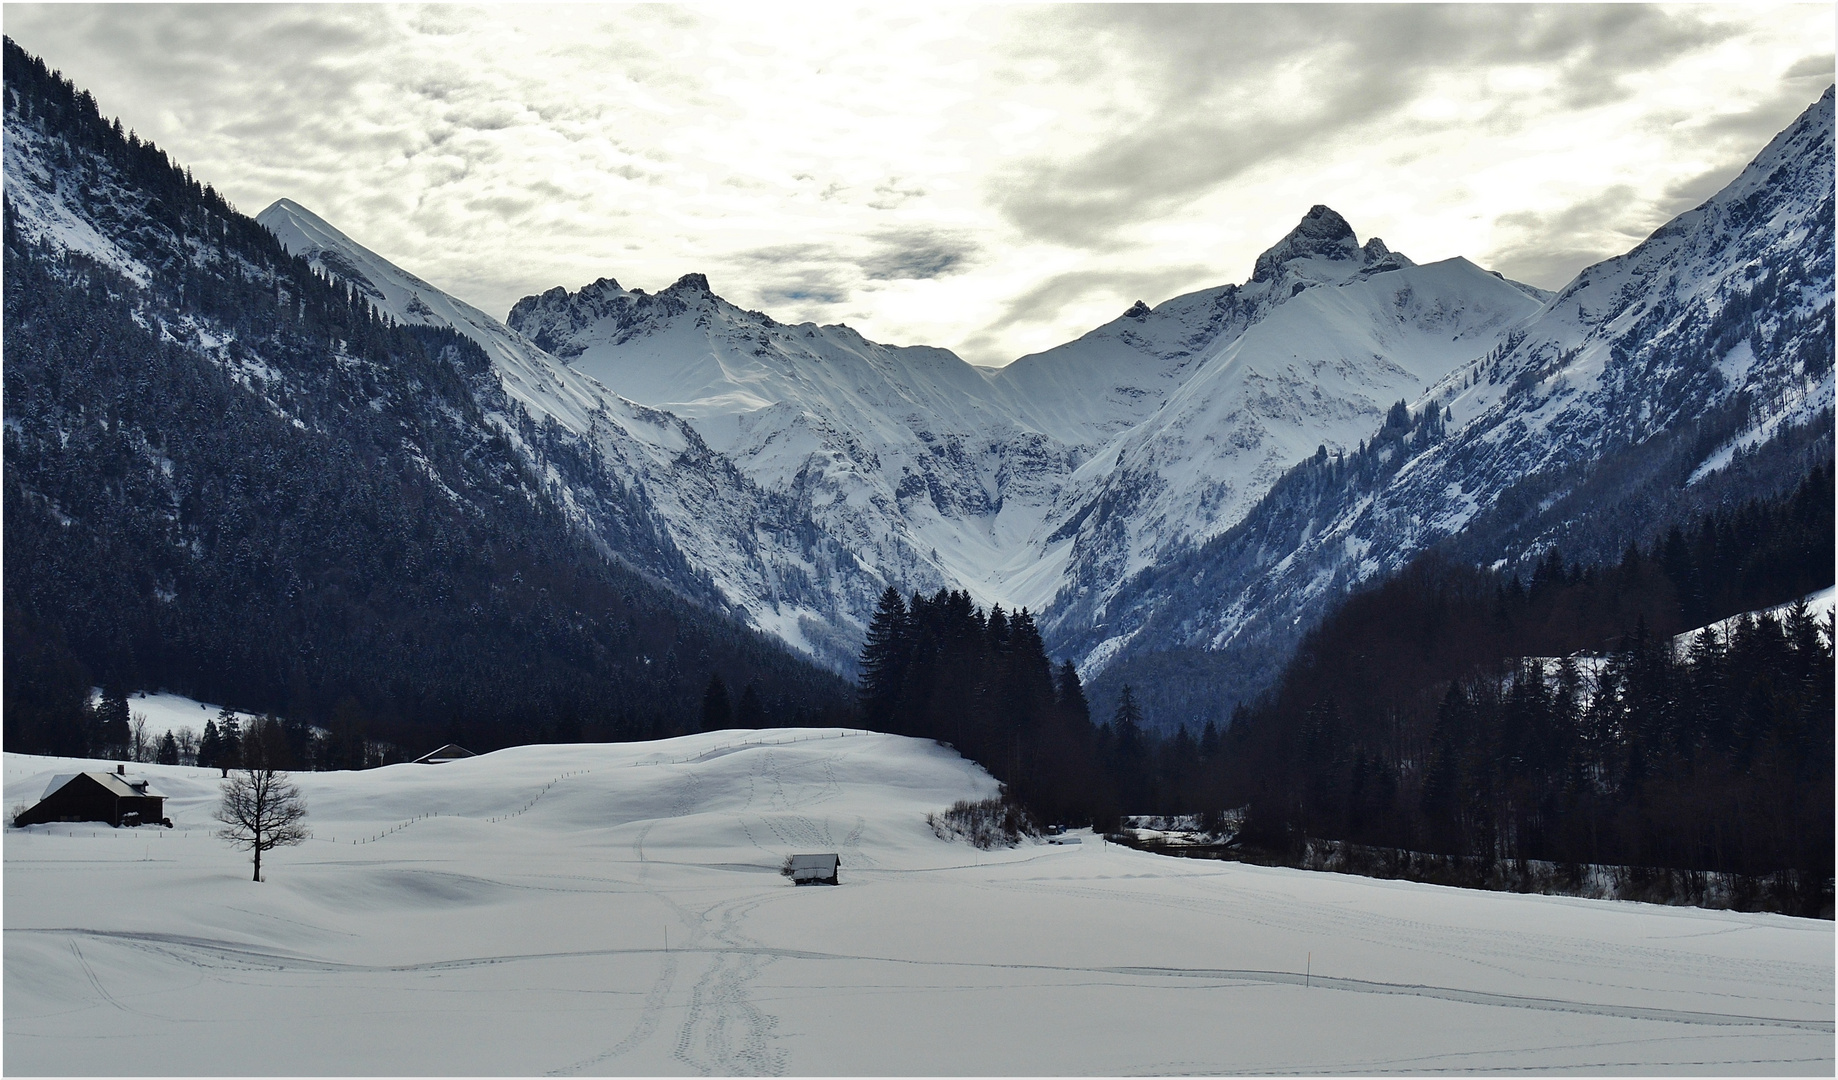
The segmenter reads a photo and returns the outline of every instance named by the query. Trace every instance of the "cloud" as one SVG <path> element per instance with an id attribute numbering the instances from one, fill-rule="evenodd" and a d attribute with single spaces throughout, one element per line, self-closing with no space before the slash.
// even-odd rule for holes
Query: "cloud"
<path id="1" fill-rule="evenodd" d="M 1666 219 L 1651 220 L 1653 211 L 1630 185 L 1617 185 L 1596 196 L 1553 211 L 1519 211 L 1497 216 L 1494 225 L 1515 238 L 1494 250 L 1487 257 L 1488 264 L 1509 278 L 1552 289 L 1570 280 L 1582 268 L 1626 251 Z"/>
<path id="2" fill-rule="evenodd" d="M 1783 81 L 1812 80 L 1825 85 L 1831 84 L 1834 79 L 1834 55 L 1830 53 L 1816 53 L 1804 57 L 1788 68 L 1782 75 Z"/>
<path id="3" fill-rule="evenodd" d="M 793 243 L 751 249 L 734 254 L 730 260 L 749 271 L 741 274 L 741 278 L 765 282 L 746 293 L 750 299 L 768 309 L 785 305 L 805 317 L 812 317 L 823 308 L 846 302 L 851 294 L 853 261 L 832 245 L 819 243 Z"/>
<path id="4" fill-rule="evenodd" d="M 1191 287 L 1195 281 L 1205 281 L 1211 273 L 1209 266 L 1188 265 L 1146 270 L 1075 270 L 1051 277 L 1006 302 L 1000 316 L 979 331 L 986 336 L 1025 323 L 1052 323 L 1063 310 L 1093 298 L 1114 298 L 1118 303 L 1118 315 L 1126 311 L 1134 299 L 1155 298 L 1165 299 L 1171 288 Z"/>
<path id="5" fill-rule="evenodd" d="M 1503 268 L 1541 283 L 1607 253 L 1717 187 L 1831 80 L 1829 13 L 1798 4 L 1754 11 L 1733 5 L 1197 5 L 933 6 L 890 15 L 871 9 L 706 10 L 682 6 L 9 5 L 6 31 L 247 211 L 293 197 L 401 266 L 493 312 L 550 285 L 609 277 L 655 289 L 697 270 L 774 316 L 849 321 L 877 340 L 929 341 L 995 360 L 1066 339 L 1142 300 L 1230 279 L 1313 202 L 1328 202 L 1421 259 L 1495 251 Z"/>
<path id="6" fill-rule="evenodd" d="M 963 232 L 915 228 L 882 232 L 874 238 L 879 250 L 859 261 L 860 269 L 867 278 L 875 280 L 928 280 L 966 272 L 982 249 Z"/>
<path id="7" fill-rule="evenodd" d="M 1690 13 L 1631 6 L 1398 6 L 1126 5 L 1074 9 L 1063 32 L 1044 43 L 1068 70 L 1120 86 L 1116 99 L 1140 101 L 1084 151 L 1066 157 L 1038 156 L 1015 163 L 991 179 L 990 196 L 1003 215 L 1031 239 L 1094 250 L 1117 250 L 1131 227 L 1167 215 L 1253 168 L 1332 152 L 1335 144 L 1378 122 L 1396 118 L 1439 75 L 1472 75 L 1492 65 L 1543 65 L 1556 73 L 1556 103 L 1574 110 L 1626 96 L 1625 78 L 1717 40 L 1726 32 Z"/>
<path id="8" fill-rule="evenodd" d="M 1809 104 L 1809 89 L 1803 81 L 1790 81 L 1748 109 L 1710 116 L 1685 127 L 1688 145 L 1715 165 L 1652 191 L 1625 184 L 1616 185 L 1552 211 L 1514 211 L 1495 217 L 1495 226 L 1511 238 L 1486 253 L 1485 260 L 1508 277 L 1549 288 L 1561 287 L 1585 266 L 1624 253 L 1669 220 L 1703 203 L 1730 183 L 1773 135 L 1790 125 Z"/>

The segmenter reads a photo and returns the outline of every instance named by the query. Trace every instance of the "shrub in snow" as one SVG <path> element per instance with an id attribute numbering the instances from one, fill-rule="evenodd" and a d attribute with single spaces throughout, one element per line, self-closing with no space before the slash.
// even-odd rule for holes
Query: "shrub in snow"
<path id="1" fill-rule="evenodd" d="M 1039 830 L 1023 808 L 1003 798 L 992 798 L 978 802 L 960 800 L 941 813 L 928 814 L 926 820 L 938 837 L 948 841 L 963 839 L 980 849 L 989 850 L 998 847 L 1014 847 L 1022 838 L 1039 835 Z"/>

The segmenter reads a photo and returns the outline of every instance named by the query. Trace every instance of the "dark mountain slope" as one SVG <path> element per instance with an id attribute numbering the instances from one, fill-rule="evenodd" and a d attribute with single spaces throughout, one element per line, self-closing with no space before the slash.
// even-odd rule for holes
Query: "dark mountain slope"
<path id="1" fill-rule="evenodd" d="M 7 41 L 5 57 L 8 186 L 5 213 L 5 578 L 8 748 L 30 749 L 59 731 L 76 674 L 123 687 L 162 687 L 247 708 L 360 725 L 407 745 L 455 736 L 480 748 L 537 737 L 638 736 L 691 724 L 710 674 L 756 688 L 774 720 L 810 717 L 846 703 L 843 684 L 618 560 L 603 559 L 567 522 L 538 473 L 484 414 L 513 416 L 530 443 L 542 432 L 503 397 L 478 346 L 450 330 L 398 327 L 285 251 L 265 230 L 99 113 L 93 100 Z M 632 551 L 631 564 L 656 567 L 668 552 Z M 635 507 L 633 536 L 647 533 Z"/>

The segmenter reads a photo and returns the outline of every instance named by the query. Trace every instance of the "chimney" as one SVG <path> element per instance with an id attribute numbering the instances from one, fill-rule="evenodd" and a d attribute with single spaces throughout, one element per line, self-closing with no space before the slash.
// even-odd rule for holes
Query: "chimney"
<path id="1" fill-rule="evenodd" d="M 125 776 L 125 764 L 118 764 L 117 769 L 117 774 L 120 775 Z"/>

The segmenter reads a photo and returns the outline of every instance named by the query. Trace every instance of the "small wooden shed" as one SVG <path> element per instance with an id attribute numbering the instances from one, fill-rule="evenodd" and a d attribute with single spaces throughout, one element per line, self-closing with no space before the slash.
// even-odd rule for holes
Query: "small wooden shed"
<path id="1" fill-rule="evenodd" d="M 153 789 L 144 777 L 127 777 L 123 766 L 114 773 L 94 772 L 60 775 L 53 778 L 39 802 L 20 815 L 14 822 L 20 825 L 60 822 L 97 821 L 115 826 L 164 823 L 163 807 L 164 795 Z"/>
<path id="2" fill-rule="evenodd" d="M 833 854 L 797 854 L 790 856 L 790 876 L 795 884 L 838 884 L 839 855 Z"/>

